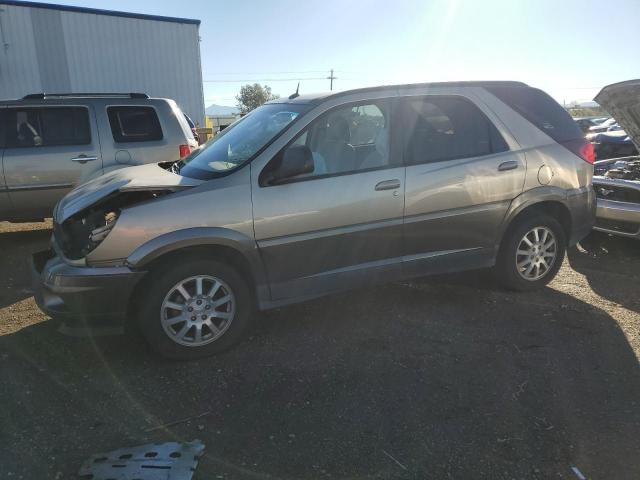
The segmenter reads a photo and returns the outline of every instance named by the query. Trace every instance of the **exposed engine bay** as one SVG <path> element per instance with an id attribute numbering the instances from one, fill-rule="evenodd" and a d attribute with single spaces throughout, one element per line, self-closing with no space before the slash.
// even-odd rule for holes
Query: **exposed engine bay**
<path id="1" fill-rule="evenodd" d="M 640 181 L 640 157 L 630 157 L 623 159 L 618 159 L 614 161 L 595 165 L 595 175 L 601 175 L 607 178 L 621 179 L 628 180 Z"/>
<path id="2" fill-rule="evenodd" d="M 596 162 L 594 169 L 594 174 L 593 182 L 597 197 L 603 199 L 629 203 L 640 203 L 640 157 L 626 157 L 622 158 L 600 161 Z"/>
<path id="3" fill-rule="evenodd" d="M 176 190 L 160 189 L 158 190 L 126 191 L 125 192 L 117 191 L 85 209 L 73 215 L 60 224 L 54 221 L 54 234 L 56 241 L 62 252 L 68 259 L 75 260 L 83 258 L 100 244 L 107 236 L 115 224 L 122 210 L 129 207 L 164 196 Z"/>

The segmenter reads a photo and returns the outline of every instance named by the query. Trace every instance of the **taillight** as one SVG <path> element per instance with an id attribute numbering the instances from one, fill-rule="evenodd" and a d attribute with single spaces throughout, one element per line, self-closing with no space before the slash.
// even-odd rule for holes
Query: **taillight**
<path id="1" fill-rule="evenodd" d="M 191 153 L 191 149 L 189 145 L 185 144 L 181 144 L 179 147 L 179 154 L 181 159 L 187 156 Z"/>
<path id="2" fill-rule="evenodd" d="M 579 156 L 589 163 L 594 164 L 596 158 L 595 155 L 595 149 L 593 144 L 586 142 L 580 149 Z"/>
<path id="3" fill-rule="evenodd" d="M 560 143 L 572 152 L 581 158 L 588 163 L 593 164 L 596 160 L 595 156 L 595 152 L 594 145 L 590 143 L 584 139 L 575 139 L 577 140 L 572 140 L 561 142 Z"/>

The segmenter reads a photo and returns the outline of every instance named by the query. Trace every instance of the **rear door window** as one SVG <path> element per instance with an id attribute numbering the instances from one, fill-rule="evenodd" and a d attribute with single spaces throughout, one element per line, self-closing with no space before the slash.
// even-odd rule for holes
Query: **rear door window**
<path id="1" fill-rule="evenodd" d="M 413 165 L 462 158 L 477 157 L 508 150 L 508 146 L 495 127 L 479 108 L 469 100 L 462 97 L 429 95 L 424 97 L 408 97 L 403 100 L 402 111 L 405 149 L 404 154 L 405 165 Z"/>
<path id="2" fill-rule="evenodd" d="M 139 142 L 155 141 L 163 139 L 163 132 L 155 109 L 151 107 L 137 106 L 118 106 L 116 107 L 108 107 L 107 112 L 113 136 L 115 142 L 120 143 Z"/>
<path id="3" fill-rule="evenodd" d="M 565 109 L 543 91 L 529 87 L 517 86 L 496 86 L 487 88 L 487 90 L 557 142 L 564 142 L 582 138 L 583 134 L 578 126 Z"/>
<path id="4" fill-rule="evenodd" d="M 7 108 L 5 117 L 6 145 L 10 148 L 20 148 L 54 146 L 87 145 L 91 143 L 89 116 L 87 108 L 83 107 L 49 107 L 45 108 Z"/>

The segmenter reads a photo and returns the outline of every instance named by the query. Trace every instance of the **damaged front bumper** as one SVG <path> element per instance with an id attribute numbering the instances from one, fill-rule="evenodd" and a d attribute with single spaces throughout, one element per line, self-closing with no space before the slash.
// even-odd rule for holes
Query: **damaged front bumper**
<path id="1" fill-rule="evenodd" d="M 130 298 L 133 290 L 145 272 L 134 271 L 126 267 L 94 267 L 69 265 L 52 249 L 34 253 L 31 260 L 32 284 L 36 301 L 40 309 L 52 318 L 59 319 L 64 322 L 61 330 L 65 333 L 79 335 L 91 332 L 98 333 L 117 333 L 122 331 L 126 317 Z"/>

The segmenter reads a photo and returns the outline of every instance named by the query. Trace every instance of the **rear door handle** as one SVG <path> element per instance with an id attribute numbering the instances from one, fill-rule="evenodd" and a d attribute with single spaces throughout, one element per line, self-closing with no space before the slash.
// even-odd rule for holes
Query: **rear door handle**
<path id="1" fill-rule="evenodd" d="M 377 191 L 389 190 L 396 189 L 400 188 L 400 181 L 397 179 L 391 179 L 393 180 L 388 180 L 382 181 L 376 184 L 375 189 Z"/>
<path id="2" fill-rule="evenodd" d="M 498 166 L 498 171 L 503 171 L 512 170 L 518 168 L 518 163 L 519 162 L 511 160 L 513 161 L 506 161 L 502 163 Z"/>
<path id="3" fill-rule="evenodd" d="M 83 154 L 76 157 L 71 158 L 71 161 L 77 162 L 83 164 L 84 164 L 90 161 L 94 161 L 98 160 L 98 156 L 88 156 Z"/>

